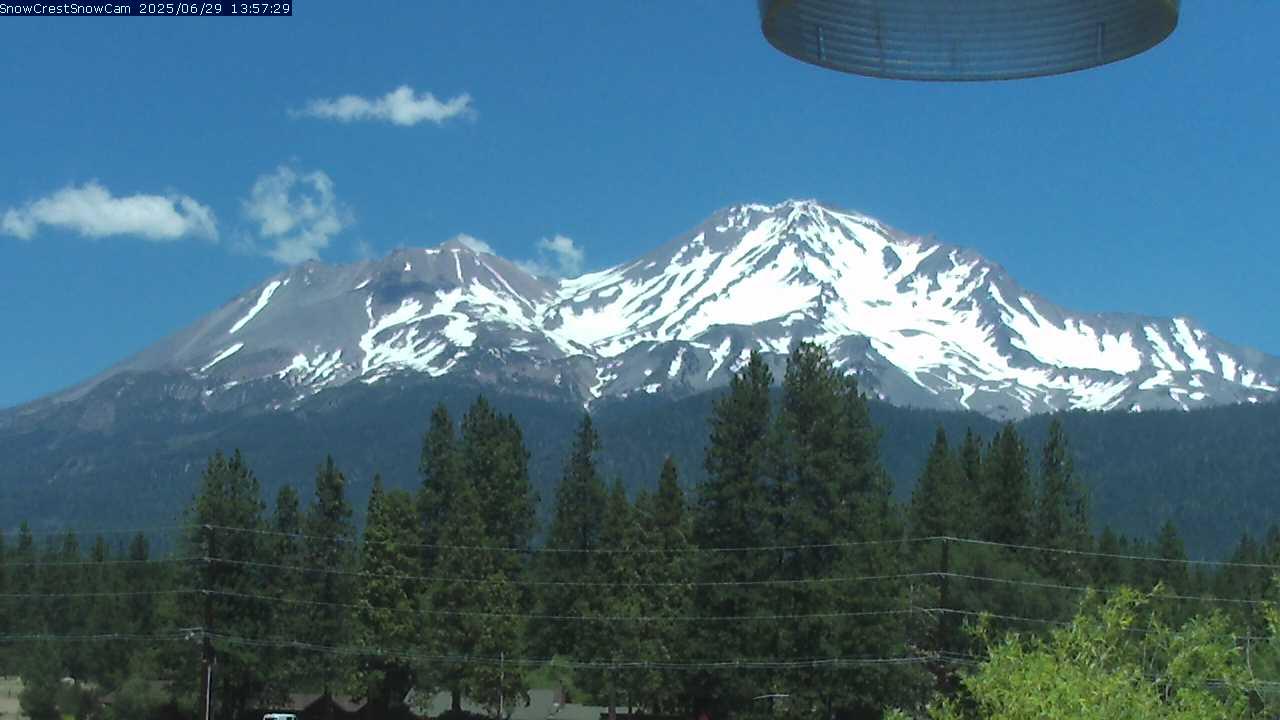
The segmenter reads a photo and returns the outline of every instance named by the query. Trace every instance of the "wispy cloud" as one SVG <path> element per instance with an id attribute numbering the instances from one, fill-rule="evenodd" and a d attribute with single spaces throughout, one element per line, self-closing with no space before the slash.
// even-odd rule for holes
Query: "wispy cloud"
<path id="1" fill-rule="evenodd" d="M 156 242 L 172 241 L 188 237 L 217 238 L 217 227 L 213 210 L 186 195 L 177 194 L 159 195 L 139 194 L 117 197 L 95 180 L 80 186 L 69 186 L 20 207 L 6 210 L 0 220 L 0 232 L 26 240 L 33 238 L 42 225 L 74 232 L 86 238 L 101 238 L 119 235 L 132 235 Z"/>
<path id="2" fill-rule="evenodd" d="M 459 233 L 449 240 L 457 242 L 474 251 L 483 253 L 494 254 L 493 248 L 487 243 L 471 235 L 464 233 Z"/>
<path id="3" fill-rule="evenodd" d="M 557 277 L 571 277 L 581 274 L 585 259 L 585 252 L 569 237 L 558 234 L 551 238 L 543 238 L 536 243 L 537 257 L 532 260 L 516 262 L 519 267 L 534 275 Z"/>
<path id="4" fill-rule="evenodd" d="M 454 118 L 475 117 L 471 95 L 464 93 L 444 101 L 439 100 L 431 92 L 417 93 L 407 85 L 403 85 L 380 97 L 370 98 L 354 95 L 345 95 L 335 98 L 325 98 L 310 100 L 301 110 L 293 111 L 295 115 L 348 122 L 363 121 L 384 121 L 400 126 L 412 126 L 424 122 L 431 122 L 439 125 Z"/>
<path id="5" fill-rule="evenodd" d="M 262 252 L 281 263 L 294 264 L 319 257 L 319 253 L 329 245 L 332 238 L 351 224 L 351 213 L 337 200 L 332 180 L 323 171 L 301 173 L 289 166 L 281 166 L 272 173 L 259 176 L 243 206 L 246 216 L 256 224 L 259 239 L 268 245 Z"/>

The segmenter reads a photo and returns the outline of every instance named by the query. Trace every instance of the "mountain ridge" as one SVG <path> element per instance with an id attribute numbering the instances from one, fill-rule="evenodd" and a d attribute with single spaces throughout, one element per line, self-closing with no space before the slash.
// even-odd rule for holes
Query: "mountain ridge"
<path id="1" fill-rule="evenodd" d="M 722 208 L 696 227 L 629 262 L 563 280 L 540 277 L 501 257 L 452 241 L 433 248 L 401 248 L 380 259 L 340 265 L 309 262 L 280 272 L 189 326 L 91 379 L 47 399 L 55 403 L 73 400 L 105 379 L 129 371 L 187 372 L 211 407 L 239 398 L 279 411 L 322 390 L 352 382 L 377 383 L 396 373 L 452 375 L 523 386 L 528 392 L 590 404 L 602 398 L 661 393 L 677 397 L 721 386 L 754 349 L 781 372 L 787 351 L 799 340 L 817 341 L 871 393 L 898 405 L 976 411 L 1001 420 L 1066 409 L 1119 410 L 1182 409 L 1274 399 L 1280 387 L 1280 359 L 1215 338 L 1188 317 L 1161 318 L 1127 313 L 1084 313 L 1068 310 L 1021 286 L 1003 267 L 972 250 L 903 233 L 873 218 L 804 199 L 774 204 L 744 204 Z"/>

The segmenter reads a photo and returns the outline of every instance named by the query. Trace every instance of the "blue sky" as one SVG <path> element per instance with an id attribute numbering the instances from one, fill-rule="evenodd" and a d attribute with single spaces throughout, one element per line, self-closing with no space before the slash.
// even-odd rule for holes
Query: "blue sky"
<path id="1" fill-rule="evenodd" d="M 290 18 L 0 18 L 0 67 L 6 68 L 0 134 L 0 335 L 11 346 L 0 354 L 0 407 L 20 403 L 83 380 L 195 319 L 307 253 L 335 263 L 469 234 L 509 258 L 598 268 L 640 255 L 731 203 L 810 197 L 865 212 L 903 229 L 972 247 L 1004 265 L 1026 286 L 1071 309 L 1190 315 L 1224 338 L 1280 355 L 1280 249 L 1274 219 L 1280 181 L 1280 97 L 1274 90 L 1280 2 L 1187 0 L 1175 35 L 1145 55 L 1096 70 L 1037 80 L 959 86 L 880 81 L 811 68 L 775 52 L 759 35 L 754 2 L 562 2 L 306 3 Z M 538 249 L 559 235 L 580 257 Z M 364 97 L 366 104 L 329 102 L 346 95 Z M 409 96 L 378 102 L 403 85 Z"/>

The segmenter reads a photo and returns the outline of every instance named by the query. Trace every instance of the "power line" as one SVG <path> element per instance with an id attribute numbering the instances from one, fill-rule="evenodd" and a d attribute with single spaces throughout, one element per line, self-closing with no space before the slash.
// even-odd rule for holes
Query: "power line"
<path id="1" fill-rule="evenodd" d="M 407 548 L 483 552 L 495 552 L 536 555 L 549 553 L 590 554 L 676 554 L 778 552 L 820 549 L 836 549 L 893 545 L 903 546 L 917 544 L 946 542 L 971 545 L 1132 561 L 1280 571 L 1280 564 L 1161 557 L 998 542 L 981 539 L 942 535 L 845 542 L 727 547 L 698 547 L 676 548 L 637 547 L 629 548 L 524 548 L 497 546 L 473 546 L 442 544 L 402 543 L 398 541 L 365 541 L 348 537 L 288 533 L 270 530 L 210 524 L 198 527 L 230 532 L 358 544 L 392 544 Z"/>
<path id="2" fill-rule="evenodd" d="M 367 541 L 344 536 L 318 535 L 209 524 L 195 527 L 229 532 L 354 544 L 391 544 L 405 548 L 537 555 L 543 554 L 658 554 L 728 553 L 792 551 L 814 549 L 833 549 L 868 546 L 899 545 L 940 539 L 931 537 L 784 545 L 745 546 L 739 547 L 696 547 L 674 548 L 644 547 L 620 548 L 578 548 L 487 546 L 474 546 L 428 543 L 404 543 L 392 540 L 384 541 Z"/>
<path id="3" fill-rule="evenodd" d="M 1060 548 L 1000 542 L 969 538 L 961 538 L 950 536 L 937 536 L 926 539 L 932 541 L 941 541 L 982 546 L 1073 555 L 1077 556 L 1135 561 L 1142 561 L 1200 566 L 1232 567 L 1236 568 L 1280 571 L 1280 564 L 1256 563 L 1175 558 L 1112 553 L 1064 548 Z"/>
<path id="4" fill-rule="evenodd" d="M 508 584 L 526 586 L 601 587 L 703 587 L 797 585 L 816 583 L 847 583 L 897 580 L 929 577 L 935 574 L 931 572 L 856 576 L 852 577 L 788 578 L 730 581 L 587 581 L 535 580 L 518 578 L 505 580 Z M 473 578 L 376 572 L 325 567 L 283 564 L 215 557 L 203 558 L 208 563 L 222 564 L 318 574 L 332 574 L 358 577 L 391 579 L 422 582 L 453 582 L 465 584 L 480 584 L 487 581 L 483 578 Z"/>
<path id="5" fill-rule="evenodd" d="M 529 555 L 559 553 L 577 554 L 675 554 L 777 552 L 819 549 L 834 549 L 945 542 L 1019 550 L 1131 561 L 1280 571 L 1280 564 L 1164 557 L 1031 545 L 943 535 L 860 541 L 777 545 L 671 548 L 646 547 L 618 548 L 575 548 L 480 546 L 455 545 L 440 543 L 404 543 L 396 540 L 374 541 L 345 536 L 318 535 L 214 524 L 184 524 L 131 529 L 88 531 L 50 531 L 30 534 L 38 536 L 75 534 L 78 538 L 95 534 L 130 534 L 182 530 L 208 530 L 364 545 L 394 544 L 405 548 L 525 554 Z M 131 562 L 124 560 L 110 560 L 106 562 Z"/>
<path id="6" fill-rule="evenodd" d="M 476 617 L 577 622 L 714 622 L 806 620 L 813 619 L 834 619 L 911 614 L 919 611 L 919 608 L 904 607 L 876 610 L 811 613 L 703 616 L 655 615 L 577 615 L 438 610 L 331 602 L 263 595 L 230 591 L 208 590 L 211 595 L 313 606 L 331 607 L 358 610 L 380 610 L 430 616 L 465 617 Z"/>
<path id="7" fill-rule="evenodd" d="M 205 559 L 201 556 L 181 557 L 169 557 L 145 559 L 116 559 L 106 558 L 99 560 L 90 559 L 68 560 L 21 560 L 0 562 L 0 567 L 30 567 L 34 568 L 55 567 L 102 566 L 173 564 Z"/>
<path id="8" fill-rule="evenodd" d="M 204 591 L 192 589 L 169 589 L 167 590 L 128 591 L 80 592 L 52 593 L 0 593 L 0 599 L 43 599 L 76 598 L 130 597 L 169 595 L 198 594 Z"/>
<path id="9" fill-rule="evenodd" d="M 78 538 L 87 538 L 101 536 L 132 535 L 150 535 L 179 530 L 186 530 L 197 526 L 191 525 L 163 525 L 138 528 L 96 529 L 84 529 L 80 530 L 70 529 L 33 531 L 29 529 L 25 533 L 33 538 L 74 536 Z M 24 534 L 20 529 L 8 530 L 0 527 L 0 535 L 7 536 L 22 537 Z"/>
<path id="10" fill-rule="evenodd" d="M 939 571 L 931 574 L 940 578 L 944 577 L 965 580 L 1033 587 L 1043 589 L 1056 589 L 1080 592 L 1094 592 L 1107 595 L 1120 593 L 1120 589 L 1065 584 L 1043 581 L 1004 578 Z M 1259 606 L 1272 605 L 1272 601 L 1257 599 L 1211 596 L 1200 596 L 1171 593 L 1152 593 L 1145 594 L 1148 598 L 1158 600 L 1192 601 Z"/>
<path id="11" fill-rule="evenodd" d="M 863 665 L 910 664 L 928 662 L 931 658 L 925 655 L 916 655 L 881 657 L 831 657 L 788 659 L 733 659 L 682 661 L 642 660 L 633 659 L 573 660 L 558 658 L 527 658 L 504 656 L 435 655 L 372 647 L 323 645 L 282 638 L 252 638 L 228 634 L 210 633 L 213 638 L 229 643 L 263 647 L 274 647 L 344 655 L 387 657 L 416 661 L 468 664 L 541 666 L 553 662 L 562 667 L 581 669 L 625 670 L 629 669 L 712 670 L 792 669 L 849 667 Z"/>

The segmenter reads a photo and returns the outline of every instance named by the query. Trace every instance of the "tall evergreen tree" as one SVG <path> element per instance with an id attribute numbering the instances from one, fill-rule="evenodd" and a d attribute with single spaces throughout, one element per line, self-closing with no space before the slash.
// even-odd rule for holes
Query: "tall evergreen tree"
<path id="1" fill-rule="evenodd" d="M 964 477 L 963 485 L 966 491 L 962 493 L 960 505 L 956 508 L 956 532 L 963 537 L 973 537 L 980 532 L 981 525 L 979 504 L 982 499 L 981 493 L 984 477 L 982 464 L 983 440 L 970 428 L 966 428 L 965 436 L 958 453 L 958 457 Z"/>
<path id="2" fill-rule="evenodd" d="M 1090 565 L 1090 576 L 1092 584 L 1104 588 L 1116 587 L 1127 582 L 1124 565 L 1117 556 L 1123 554 L 1124 549 L 1121 545 L 1119 537 L 1108 524 L 1103 530 L 1099 538 L 1097 548 L 1098 554 Z"/>
<path id="3" fill-rule="evenodd" d="M 184 540 L 189 555 L 209 559 L 188 569 L 184 585 L 205 591 L 200 597 L 184 596 L 187 626 L 201 627 L 211 634 L 218 669 L 214 676 L 215 716 L 221 720 L 240 718 L 267 690 L 267 671 L 261 649 L 225 638 L 259 638 L 271 636 L 272 605 L 247 596 L 261 594 L 261 568 L 264 552 L 261 531 L 265 529 L 260 484 L 238 451 L 229 458 L 218 452 L 209 461 L 201 478 L 199 491 L 187 513 L 191 529 Z"/>
<path id="4" fill-rule="evenodd" d="M 642 537 L 635 513 L 620 481 L 615 481 L 608 495 L 600 535 L 600 549 L 607 551 L 588 558 L 591 578 L 610 585 L 587 597 L 587 616 L 597 618 L 597 623 L 585 623 L 580 647 L 581 659 L 606 665 L 602 667 L 580 670 L 577 674 L 579 686 L 587 689 L 607 710 L 609 720 L 615 718 L 618 705 L 639 697 L 647 690 L 647 672 L 643 669 L 629 669 L 624 673 L 618 670 L 623 662 L 646 659 L 646 652 L 650 649 L 646 630 L 638 623 L 642 613 L 641 591 L 634 587 L 641 579 L 642 562 L 637 553 L 641 548 Z"/>
<path id="5" fill-rule="evenodd" d="M 912 494 L 909 512 L 909 534 L 916 538 L 940 536 L 959 536 L 964 529 L 958 525 L 961 519 L 959 510 L 964 501 L 965 483 L 964 469 L 959 459 L 949 448 L 945 430 L 939 425 L 923 471 Z"/>
<path id="6" fill-rule="evenodd" d="M 68 530 L 56 544 L 51 536 L 41 577 L 42 593 L 49 596 L 41 599 L 44 611 L 45 632 L 58 635 L 72 635 L 89 634 L 88 619 L 82 607 L 83 599 L 72 596 L 81 592 L 85 581 L 85 566 L 79 564 L 82 559 L 78 538 L 74 532 Z M 85 647 L 78 643 L 63 643 L 56 646 L 63 676 L 68 676 L 78 681 L 85 678 L 87 668 Z"/>
<path id="7" fill-rule="evenodd" d="M 643 616 L 670 619 L 645 623 L 639 652 L 642 659 L 660 663 L 686 661 L 695 654 L 689 639 L 689 623 L 674 619 L 688 617 L 694 612 L 691 591 L 696 567 L 692 547 L 692 524 L 686 497 L 679 480 L 677 466 L 669 455 L 662 465 L 656 494 L 640 493 L 635 503 L 639 542 L 650 551 L 635 554 L 634 558 L 639 565 L 636 575 L 651 584 L 636 593 L 640 601 L 640 612 Z M 685 673 L 677 670 L 661 670 L 654 672 L 636 673 L 638 677 L 630 690 L 633 702 L 653 714 L 682 715 L 685 710 L 681 689 Z"/>
<path id="8" fill-rule="evenodd" d="M 132 632 L 127 620 L 123 598 L 111 594 L 123 590 L 110 563 L 111 553 L 104 537 L 98 535 L 87 557 L 91 564 L 85 568 L 86 581 L 82 586 L 87 592 L 98 593 L 96 597 L 80 598 L 75 611 L 86 615 L 88 631 L 93 634 L 126 633 Z M 99 641 L 88 644 L 84 647 L 84 666 L 87 678 L 101 685 L 116 687 L 124 678 L 122 673 L 128 667 L 128 645 L 120 642 Z"/>
<path id="9" fill-rule="evenodd" d="M 433 572 L 438 552 L 435 546 L 441 543 L 441 531 L 447 519 L 453 496 L 461 479 L 461 459 L 453 422 L 445 406 L 440 403 L 432 412 L 427 433 L 424 437 L 419 467 L 422 478 L 422 484 L 417 498 L 423 546 L 422 570 L 426 574 Z"/>
<path id="10" fill-rule="evenodd" d="M 7 533 L 0 527 L 0 635 L 7 635 L 11 633 L 16 599 L 7 596 L 13 592 L 9 584 L 9 565 L 10 555 L 7 545 Z M 10 663 L 11 661 L 8 641 L 0 641 L 0 677 L 11 673 Z"/>
<path id="11" fill-rule="evenodd" d="M 803 581 L 842 576 L 890 576 L 901 572 L 901 559 L 894 545 L 878 544 L 900 536 L 888 480 L 879 464 L 876 432 L 855 382 L 837 369 L 823 348 L 808 342 L 799 344 L 789 357 L 775 434 L 772 492 L 775 540 L 786 546 L 814 546 L 780 553 L 776 574 L 784 580 Z M 778 587 L 774 593 L 777 614 L 830 615 L 795 619 L 780 625 L 775 652 L 782 658 L 871 656 L 890 657 L 904 653 L 905 626 L 898 611 L 906 607 L 905 589 L 900 583 L 881 581 L 861 585 L 856 594 L 832 582 L 796 582 Z M 782 674 L 793 701 L 831 713 L 837 711 L 860 713 L 877 709 L 896 694 L 900 699 L 917 678 L 888 669 L 871 666 L 833 670 L 824 676 L 807 669 Z M 869 613 L 855 617 L 840 617 L 838 613 Z"/>
<path id="12" fill-rule="evenodd" d="M 1032 542 L 1038 546 L 1071 550 L 1088 550 L 1091 538 L 1089 531 L 1087 496 L 1075 477 L 1066 437 L 1059 419 L 1055 417 L 1049 426 L 1048 436 L 1042 452 L 1039 492 L 1035 504 L 1035 517 Z M 1062 553 L 1042 552 L 1038 557 L 1040 570 L 1050 576 L 1065 582 L 1078 583 L 1084 579 L 1086 570 L 1080 556 Z"/>
<path id="13" fill-rule="evenodd" d="M 1157 537 L 1155 549 L 1156 557 L 1174 562 L 1159 562 L 1149 563 L 1154 569 L 1154 581 L 1165 584 L 1167 591 L 1176 592 L 1186 589 L 1188 581 L 1187 565 L 1183 563 L 1187 558 L 1184 544 L 1173 521 L 1168 519 L 1162 526 Z"/>
<path id="14" fill-rule="evenodd" d="M 18 535 L 12 555 L 12 571 L 9 576 L 9 582 L 13 593 L 17 595 L 29 595 L 37 590 L 36 580 L 37 570 L 33 535 L 27 522 L 23 520 L 19 526 Z M 14 601 L 12 617 L 12 631 L 17 634 L 34 632 L 39 629 L 41 621 L 37 603 L 28 597 Z"/>
<path id="15" fill-rule="evenodd" d="M 983 479 L 981 491 L 983 524 L 981 534 L 983 539 L 1001 543 L 1026 544 L 1031 540 L 1032 495 L 1026 448 L 1013 423 L 1007 423 L 992 440 L 991 449 L 982 463 Z"/>
<path id="16" fill-rule="evenodd" d="M 498 415 L 484 398 L 480 396 L 463 418 L 461 430 L 461 454 L 462 476 L 475 488 L 480 501 L 485 536 L 496 546 L 525 549 L 534 534 L 537 498 L 530 482 L 528 467 L 529 454 L 524 445 L 521 430 L 513 417 Z M 513 554 L 507 557 L 519 561 L 521 555 Z"/>
<path id="17" fill-rule="evenodd" d="M 417 683 L 417 665 L 407 655 L 412 654 L 425 628 L 418 613 L 421 608 L 417 583 L 412 579 L 420 568 L 420 525 L 413 499 L 406 491 L 396 490 L 384 493 L 380 476 L 375 476 L 369 500 L 361 556 L 362 579 L 356 593 L 355 643 L 367 653 L 360 656 L 355 681 L 356 694 L 366 698 L 381 718 L 403 713 L 404 697 Z M 443 623 L 451 622 L 451 618 L 439 618 Z"/>
<path id="18" fill-rule="evenodd" d="M 694 543 L 705 552 L 699 553 L 696 576 L 726 582 L 760 580 L 771 574 L 773 558 L 762 553 L 717 551 L 726 548 L 758 547 L 775 543 L 769 523 L 771 512 L 766 471 L 772 413 L 771 388 L 773 375 L 761 355 L 753 351 L 746 365 L 731 378 L 727 393 L 715 402 L 709 422 L 709 443 L 705 454 L 706 479 L 699 488 L 694 514 Z M 745 677 L 741 672 L 701 671 L 688 674 L 686 694 L 691 698 L 694 711 L 719 715 L 733 707 L 740 707 L 765 691 L 782 691 L 767 677 Z M 763 631 L 745 632 L 724 623 L 706 623 L 690 629 L 690 656 L 705 658 L 766 657 L 774 642 Z M 764 613 L 770 607 L 750 585 L 699 585 L 693 597 L 697 616 L 733 616 Z"/>
<path id="19" fill-rule="evenodd" d="M 352 627 L 348 608 L 355 598 L 355 584 L 351 573 L 356 569 L 355 532 L 352 520 L 352 509 L 346 497 L 346 479 L 331 457 L 327 457 L 325 463 L 318 468 L 315 483 L 315 494 L 304 521 L 307 537 L 302 550 L 308 576 L 305 585 L 309 598 L 313 601 L 302 636 L 309 642 L 319 645 L 350 645 Z M 326 694 L 346 686 L 351 668 L 347 657 L 326 653 L 316 653 L 309 656 L 306 666 L 311 677 L 318 681 Z"/>
<path id="20" fill-rule="evenodd" d="M 427 634 L 435 654 L 447 658 L 436 664 L 437 683 L 451 692 L 453 709 L 459 709 L 462 696 L 474 698 L 486 705 L 503 697 L 511 700 L 525 692 L 522 668 L 514 666 L 500 668 L 501 676 L 496 677 L 490 661 L 505 656 L 515 657 L 521 646 L 522 628 L 518 616 L 517 599 L 503 570 L 500 558 L 503 552 L 488 545 L 484 534 L 481 505 L 475 489 L 468 482 L 458 485 L 442 534 L 449 544 L 441 547 L 437 565 L 438 575 L 431 587 L 430 604 L 434 617 Z"/>
<path id="21" fill-rule="evenodd" d="M 153 633 L 157 630 L 158 620 L 157 597 L 152 594 L 160 589 L 157 567 L 150 561 L 150 544 L 145 534 L 139 532 L 132 537 L 126 552 L 127 563 L 124 567 L 123 575 L 125 588 L 136 594 L 127 597 L 125 603 L 125 614 L 130 632 L 144 635 Z"/>
<path id="22" fill-rule="evenodd" d="M 302 604 L 309 599 L 302 594 L 309 576 L 302 570 L 284 569 L 301 567 L 305 561 L 302 554 L 303 538 L 303 519 L 298 492 L 287 484 L 278 489 L 270 522 L 272 534 L 266 537 L 263 543 L 271 558 L 271 564 L 282 567 L 263 568 L 262 586 L 270 596 L 276 598 L 273 628 L 275 634 L 284 637 L 302 637 L 305 633 L 309 606 Z M 269 695 L 273 701 L 281 701 L 307 681 L 306 670 L 298 653 L 288 648 L 267 648 L 263 654 L 269 658 Z"/>
<path id="23" fill-rule="evenodd" d="M 966 511 L 973 486 L 969 486 L 962 459 L 950 450 L 944 429 L 939 425 L 923 471 L 912 494 L 908 515 L 910 536 L 914 538 L 965 537 L 970 526 Z M 913 597 L 919 592 L 919 602 L 934 604 L 945 611 L 962 609 L 957 602 L 950 574 L 963 559 L 952 556 L 962 549 L 948 539 L 937 541 L 922 541 L 910 548 L 919 569 L 941 572 L 935 589 L 923 584 L 912 588 Z M 945 612 L 938 616 L 936 624 L 929 633 L 928 645 L 938 652 L 955 652 L 961 650 L 956 615 Z M 938 685 L 946 687 L 953 683 L 952 667 L 946 663 L 934 667 Z M 966 435 L 964 451 L 970 452 L 974 437 L 971 432 Z M 936 600 L 929 599 L 936 592 Z"/>
<path id="24" fill-rule="evenodd" d="M 600 447 L 600 440 L 589 415 L 584 414 L 576 434 L 557 490 L 546 546 L 549 552 L 540 553 L 537 571 L 543 581 L 540 604 L 546 614 L 586 617 L 590 615 L 590 593 L 584 593 L 580 587 L 554 584 L 581 580 L 585 558 L 590 558 L 589 552 L 599 548 L 604 527 L 607 492 L 597 469 L 595 455 Z M 581 657 L 588 646 L 587 630 L 580 622 L 540 622 L 534 631 L 538 646 L 554 654 Z"/>

